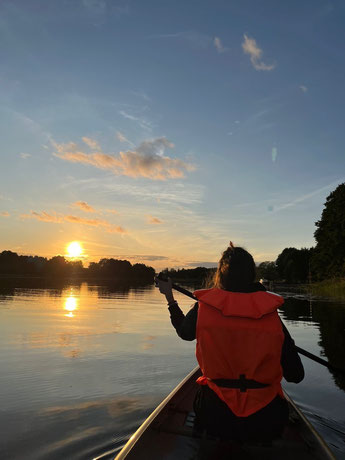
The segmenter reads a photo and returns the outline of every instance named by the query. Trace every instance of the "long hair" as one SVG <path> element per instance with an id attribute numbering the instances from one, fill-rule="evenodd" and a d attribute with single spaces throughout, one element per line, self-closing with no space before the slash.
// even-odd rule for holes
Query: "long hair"
<path id="1" fill-rule="evenodd" d="M 234 291 L 239 291 L 244 290 L 255 281 L 256 273 L 256 268 L 254 260 L 250 253 L 249 253 L 244 249 L 240 247 L 234 247 L 230 241 L 230 246 L 224 251 L 220 260 L 219 259 L 218 267 L 215 273 L 213 281 L 213 287 L 225 290 Z"/>

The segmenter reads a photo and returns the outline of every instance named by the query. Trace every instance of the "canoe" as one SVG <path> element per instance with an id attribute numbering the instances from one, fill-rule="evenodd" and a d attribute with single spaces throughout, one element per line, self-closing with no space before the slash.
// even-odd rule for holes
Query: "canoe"
<path id="1" fill-rule="evenodd" d="M 200 369 L 197 367 L 181 382 L 153 412 L 132 436 L 114 460 L 205 460 L 230 459 L 283 460 L 290 459 L 297 460 L 301 459 L 306 460 L 336 459 L 325 442 L 287 394 L 285 396 L 289 404 L 289 422 L 281 437 L 269 443 L 254 443 L 242 444 L 234 442 L 220 443 L 218 439 L 196 436 L 193 432 L 193 424 L 195 416 L 193 409 L 193 402 L 198 386 L 195 381 L 201 374 Z"/>

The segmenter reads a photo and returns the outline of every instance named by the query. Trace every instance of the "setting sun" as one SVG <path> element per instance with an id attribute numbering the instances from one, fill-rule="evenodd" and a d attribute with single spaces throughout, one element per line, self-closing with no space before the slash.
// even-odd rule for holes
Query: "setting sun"
<path id="1" fill-rule="evenodd" d="M 81 256 L 83 252 L 83 248 L 81 246 L 79 242 L 75 241 L 73 242 L 71 242 L 67 247 L 67 253 L 68 257 L 79 257 Z"/>

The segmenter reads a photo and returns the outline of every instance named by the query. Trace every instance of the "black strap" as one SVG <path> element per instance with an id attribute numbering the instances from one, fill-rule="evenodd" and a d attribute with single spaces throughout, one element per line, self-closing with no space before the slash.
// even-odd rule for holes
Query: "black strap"
<path id="1" fill-rule="evenodd" d="M 249 389 L 260 389 L 269 386 L 269 384 L 266 384 L 258 382 L 252 379 L 247 379 L 245 378 L 245 374 L 241 374 L 239 379 L 209 379 L 219 387 L 240 389 L 240 392 L 245 392 Z"/>

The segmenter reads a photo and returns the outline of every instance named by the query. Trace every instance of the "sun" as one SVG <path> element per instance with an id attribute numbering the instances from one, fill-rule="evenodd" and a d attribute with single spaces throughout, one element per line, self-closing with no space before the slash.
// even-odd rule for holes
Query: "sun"
<path id="1" fill-rule="evenodd" d="M 67 247 L 67 253 L 68 257 L 76 258 L 81 256 L 83 252 L 83 249 L 80 243 L 76 241 L 69 243 Z"/>

